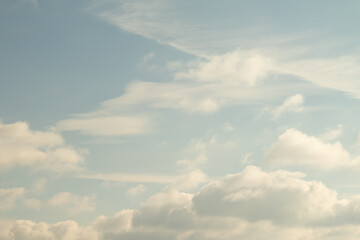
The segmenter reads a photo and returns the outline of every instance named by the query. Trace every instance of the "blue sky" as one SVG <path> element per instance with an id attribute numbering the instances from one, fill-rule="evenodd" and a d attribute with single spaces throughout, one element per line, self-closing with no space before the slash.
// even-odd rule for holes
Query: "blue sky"
<path id="1" fill-rule="evenodd" d="M 359 34 L 356 30 L 359 21 L 357 1 L 201 1 L 31 0 L 0 0 L 0 213 L 0 239 L 7 239 L 224 239 L 322 239 L 359 239 L 360 143 L 359 110 L 360 88 Z"/>

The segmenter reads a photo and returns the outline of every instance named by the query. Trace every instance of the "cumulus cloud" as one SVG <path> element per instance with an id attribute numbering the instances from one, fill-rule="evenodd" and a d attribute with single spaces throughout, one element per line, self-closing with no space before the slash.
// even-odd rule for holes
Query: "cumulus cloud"
<path id="1" fill-rule="evenodd" d="M 304 173 L 281 170 L 269 172 L 263 171 L 257 167 L 249 166 L 242 171 L 210 182 L 195 194 L 186 193 L 174 189 L 153 195 L 135 209 L 122 209 L 112 217 L 100 216 L 92 223 L 84 228 L 71 221 L 52 224 L 40 223 L 24 220 L 0 222 L 0 236 L 4 239 L 92 239 L 96 240 L 127 239 L 181 239 L 185 240 L 198 239 L 225 239 L 229 240 L 242 239 L 258 240 L 263 239 L 298 240 L 302 239 L 317 240 L 358 239 L 360 235 L 358 228 L 360 221 L 359 213 L 360 199 L 356 196 L 343 199 L 339 198 L 336 191 L 327 187 L 319 181 L 304 180 Z M 53 200 L 61 205 L 64 201 Z"/>
<path id="2" fill-rule="evenodd" d="M 88 212 L 92 212 L 95 210 L 96 202 L 95 204 L 96 195 L 84 195 L 84 196 L 72 193 L 67 192 L 63 192 L 55 194 L 51 198 L 46 201 L 41 200 L 31 196 L 31 195 L 35 194 L 36 195 L 41 192 L 35 192 L 30 189 L 30 191 L 25 189 L 26 188 L 0 188 L 0 211 L 5 211 L 21 206 L 25 206 L 26 208 L 39 210 L 37 209 L 43 208 L 59 210 L 60 209 L 67 214 L 72 216 Z"/>
<path id="3" fill-rule="evenodd" d="M 281 135 L 278 138 L 277 142 L 272 145 L 267 151 L 265 155 L 265 162 L 276 165 L 302 165 L 314 167 L 322 169 L 332 169 L 338 167 L 350 167 L 356 165 L 357 160 L 352 159 L 350 155 L 340 142 L 331 143 L 325 142 L 316 137 L 307 135 L 293 128 L 287 130 Z"/>
<path id="4" fill-rule="evenodd" d="M 81 240 L 85 239 L 94 240 L 99 240 L 98 232 L 90 227 L 82 227 L 77 223 L 73 221 L 58 222 L 52 225 L 44 222 L 37 223 L 29 220 L 18 220 L 14 221 L 0 221 L 0 235 L 1 239 L 8 240 L 74 240 Z"/>
<path id="5" fill-rule="evenodd" d="M 318 182 L 301 180 L 305 176 L 301 173 L 282 171 L 277 171 L 269 173 L 264 172 L 257 168 L 250 166 L 242 172 L 238 174 L 230 175 L 219 181 L 211 183 L 204 187 L 193 199 L 195 209 L 200 215 L 211 216 L 229 216 L 243 218 L 250 221 L 255 221 L 268 220 L 279 224 L 304 223 L 323 220 L 324 217 L 332 216 L 334 204 L 337 202 L 337 196 L 335 191 L 330 189 Z"/>
<path id="6" fill-rule="evenodd" d="M 50 131 L 35 131 L 31 130 L 26 122 L 18 122 L 9 124 L 0 123 L 0 152 L 1 156 L 0 163 L 1 169 L 5 170 L 17 166 L 29 166 L 36 170 L 40 170 L 61 173 L 67 171 L 75 171 L 79 170 L 81 165 L 84 161 L 83 157 L 72 147 L 65 144 L 63 138 L 58 133 Z"/>
<path id="7" fill-rule="evenodd" d="M 315 229 L 320 226 L 340 226 L 344 224 L 358 224 L 359 220 L 357 207 L 360 202 L 358 198 L 339 199 L 336 191 L 327 187 L 319 181 L 304 180 L 305 174 L 298 172 L 292 172 L 281 170 L 270 172 L 266 172 L 254 166 L 249 166 L 239 173 L 229 175 L 209 183 L 196 194 L 192 194 L 171 190 L 167 192 L 153 195 L 136 210 L 121 210 L 117 216 L 122 218 L 123 223 L 125 215 L 128 220 L 126 232 L 142 230 L 151 228 L 156 229 L 163 228 L 169 231 L 178 231 L 177 234 L 181 234 L 187 231 L 208 231 L 208 228 L 220 228 L 227 224 L 221 224 L 222 221 L 231 220 L 238 223 L 262 223 L 266 222 L 287 228 L 296 227 L 311 227 Z M 101 224 L 105 224 L 104 217 Z M 113 222 L 114 218 L 109 218 Z"/>

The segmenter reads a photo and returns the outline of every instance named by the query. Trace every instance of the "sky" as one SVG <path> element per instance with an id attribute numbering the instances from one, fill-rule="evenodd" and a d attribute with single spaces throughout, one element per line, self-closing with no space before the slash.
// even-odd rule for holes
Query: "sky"
<path id="1" fill-rule="evenodd" d="M 166 0 L 0 0 L 0 239 L 9 240 L 109 240 L 114 239 L 195 240 L 236 239 L 317 240 L 360 239 L 360 209 L 360 33 L 358 29 L 360 5 L 358 1 L 229 0 L 225 1 L 205 0 L 192 1 Z"/>

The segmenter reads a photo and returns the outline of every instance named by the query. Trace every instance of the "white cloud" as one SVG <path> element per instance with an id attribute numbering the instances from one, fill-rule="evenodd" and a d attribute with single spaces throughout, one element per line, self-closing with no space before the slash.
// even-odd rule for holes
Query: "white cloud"
<path id="1" fill-rule="evenodd" d="M 287 84 L 279 85 L 266 85 L 261 82 L 271 71 L 272 62 L 266 56 L 259 53 L 247 52 L 237 50 L 225 54 L 191 62 L 175 72 L 175 80 L 166 83 L 144 82 L 139 82 L 128 85 L 125 92 L 122 96 L 106 101 L 102 104 L 102 109 L 111 112 L 117 110 L 125 110 L 131 107 L 139 105 L 155 108 L 175 109 L 182 110 L 189 112 L 213 113 L 226 106 L 239 105 L 251 103 L 262 100 L 284 95 L 283 90 L 289 89 Z"/>
<path id="2" fill-rule="evenodd" d="M 268 36 L 265 27 L 269 27 L 270 23 L 268 19 L 266 24 L 259 26 L 258 18 L 254 20 L 245 12 L 239 14 L 239 5 L 235 2 L 228 2 L 224 7 L 231 11 L 237 9 L 237 16 L 235 19 L 232 14 L 217 14 L 220 13 L 202 15 L 202 13 L 208 11 L 214 12 L 211 4 L 201 4 L 200 9 L 189 3 L 182 1 L 174 3 L 156 0 L 150 3 L 144 0 L 130 1 L 118 1 L 114 0 L 106 1 L 97 0 L 88 10 L 107 22 L 116 26 L 121 29 L 170 46 L 185 52 L 199 56 L 204 56 L 216 53 L 229 51 L 240 46 L 244 48 L 269 46 L 282 44 L 286 41 L 288 42 L 305 36 L 302 34 L 287 36 L 280 35 L 274 36 Z M 187 10 L 191 7 L 192 11 Z"/>
<path id="3" fill-rule="evenodd" d="M 275 109 L 273 110 L 273 114 L 275 117 L 276 118 L 280 117 L 284 112 L 299 112 L 303 111 L 303 107 L 304 99 L 303 95 L 299 94 L 297 94 L 287 98 L 282 104 Z"/>
<path id="4" fill-rule="evenodd" d="M 202 79 L 206 81 L 211 81 L 220 79 L 224 80 L 228 79 L 232 82 L 242 76 L 242 81 L 252 84 L 259 78 L 265 77 L 267 72 L 286 75 L 291 74 L 316 85 L 349 93 L 360 99 L 360 62 L 357 55 L 347 55 L 331 57 L 311 57 L 312 52 L 316 52 L 318 46 L 312 42 L 317 35 L 314 30 L 311 35 L 302 33 L 296 36 L 283 34 L 269 35 L 269 28 L 282 26 L 280 24 L 266 20 L 267 25 L 259 26 L 258 18 L 251 19 L 249 15 L 245 14 L 229 19 L 231 16 L 209 14 L 209 16 L 199 18 L 196 11 L 189 12 L 187 3 L 172 4 L 162 1 L 154 1 L 150 4 L 146 1 L 105 1 L 113 3 L 108 6 L 102 1 L 98 0 L 89 10 L 111 24 L 115 25 L 122 29 L 145 37 L 206 59 L 192 64 L 196 66 L 194 72 L 190 67 L 189 71 L 182 72 L 180 76 Z M 239 48 L 244 49 L 259 49 L 270 52 L 270 58 L 258 53 L 244 61 L 237 54 L 241 52 L 233 49 Z M 311 41 L 299 46 L 299 43 L 294 41 L 304 37 Z M 321 39 L 321 45 L 329 44 L 328 40 Z M 303 54 L 305 48 L 310 55 L 307 59 Z M 238 26 L 234 28 L 226 24 L 228 20 L 232 22 L 231 26 Z M 231 11 L 232 2 L 225 6 Z M 201 6 L 205 9 L 210 6 Z"/>
<path id="5" fill-rule="evenodd" d="M 342 146 L 340 142 L 330 143 L 325 142 L 313 136 L 309 136 L 295 129 L 288 129 L 278 138 L 277 142 L 272 145 L 267 151 L 265 155 L 265 162 L 277 165 L 306 165 L 323 169 L 332 169 L 338 167 L 348 167 L 353 166 L 357 162 L 352 160 L 350 155 L 346 149 Z"/>
<path id="6" fill-rule="evenodd" d="M 72 193 L 66 192 L 62 192 L 55 195 L 50 199 L 48 201 L 48 205 L 52 207 L 60 208 L 64 208 L 67 214 L 71 215 L 75 215 L 87 212 L 93 212 L 95 209 L 95 201 L 96 197 L 95 195 L 87 196 L 83 196 Z"/>
<path id="7" fill-rule="evenodd" d="M 281 170 L 269 172 L 265 172 L 254 166 L 249 166 L 239 173 L 229 175 L 209 183 L 196 194 L 190 194 L 171 189 L 166 192 L 155 194 L 135 209 L 123 209 L 111 217 L 101 216 L 85 228 L 72 221 L 49 224 L 23 220 L 13 221 L 0 221 L 0 237 L 5 240 L 16 239 L 91 239 L 95 240 L 128 239 L 180 239 L 187 240 L 196 239 L 200 240 L 221 239 L 233 240 L 237 239 L 262 240 L 268 239 L 293 240 L 305 239 L 314 240 L 335 240 L 346 239 L 355 240 L 360 237 L 358 226 L 360 222 L 359 211 L 360 199 L 355 196 L 344 199 L 339 199 L 335 190 L 330 189 L 318 181 L 304 180 L 305 174 Z M 60 195 L 53 200 L 54 206 L 61 206 L 72 201 Z"/>
<path id="8" fill-rule="evenodd" d="M 175 74 L 175 79 L 188 79 L 203 82 L 220 82 L 236 86 L 243 85 L 252 86 L 259 81 L 268 75 L 273 68 L 273 64 L 271 59 L 266 57 L 265 56 L 255 52 L 248 52 L 237 50 L 223 54 L 211 57 L 193 62 L 188 63 L 188 68 L 183 71 L 180 71 Z"/>
<path id="9" fill-rule="evenodd" d="M 98 117 L 78 118 L 68 119 L 61 121 L 57 124 L 57 129 L 64 131 L 79 131 L 84 134 L 89 135 L 103 135 L 107 136 L 124 135 L 134 135 L 143 134 L 149 132 L 149 126 L 150 122 L 148 118 L 143 117 L 133 116 L 112 116 L 108 117 Z"/>
<path id="10" fill-rule="evenodd" d="M 281 224 L 305 224 L 311 222 L 317 222 L 333 216 L 334 212 L 334 207 L 337 202 L 337 195 L 335 191 L 328 188 L 319 182 L 301 180 L 305 176 L 301 173 L 282 171 L 278 171 L 267 173 L 255 167 L 249 166 L 242 172 L 238 174 L 229 175 L 218 181 L 210 183 L 201 190 L 193 199 L 195 211 L 201 215 L 208 216 L 229 216 L 242 218 L 251 221 L 258 221 L 267 220 Z"/>
<path id="11" fill-rule="evenodd" d="M 0 221 L 0 238 L 6 240 L 72 240 L 81 240 L 85 239 L 92 240 L 99 240 L 98 232 L 90 227 L 83 227 L 79 226 L 77 222 L 71 221 L 59 222 L 54 224 L 50 224 L 43 222 L 38 223 L 28 220 L 17 220 L 15 221 Z"/>
<path id="12" fill-rule="evenodd" d="M 251 93 L 243 91 L 235 92 L 228 88 L 217 84 L 202 84 L 174 82 L 166 83 L 139 82 L 129 85 L 127 88 L 125 94 L 117 98 L 111 99 L 103 103 L 103 109 L 125 109 L 131 106 L 144 105 L 152 108 L 175 109 L 191 112 L 212 113 L 216 111 L 228 101 L 226 100 L 230 98 L 246 99 Z"/>
<path id="13" fill-rule="evenodd" d="M 200 170 L 193 170 L 184 174 L 177 179 L 170 187 L 171 189 L 175 189 L 181 191 L 188 191 L 198 187 L 201 184 L 208 182 L 209 180 L 208 176 L 203 172 Z"/>
<path id="14" fill-rule="evenodd" d="M 82 174 L 77 177 L 87 179 L 93 179 L 105 181 L 124 182 L 145 183 L 171 183 L 175 181 L 177 177 L 177 176 L 166 175 L 146 174 L 142 174 L 120 173 L 94 173 L 92 174 Z"/>
<path id="15" fill-rule="evenodd" d="M 231 240 L 240 239 L 280 239 L 318 239 L 322 240 L 333 239 L 356 239 L 360 232 L 356 231 L 349 234 L 347 230 L 357 227 L 358 220 L 354 221 L 359 210 L 354 210 L 359 203 L 357 199 L 338 199 L 336 191 L 328 188 L 320 182 L 303 180 L 304 174 L 296 172 L 279 171 L 265 172 L 256 167 L 252 166 L 237 174 L 230 175 L 208 184 L 195 195 L 174 191 L 156 194 L 150 198 L 137 209 L 122 210 L 113 217 L 101 217 L 93 224 L 101 233 L 101 239 L 133 238 L 138 239 L 227 239 Z M 342 233 L 333 238 L 337 233 Z"/>
<path id="16" fill-rule="evenodd" d="M 188 171 L 196 169 L 200 166 L 207 162 L 208 159 L 206 151 L 209 145 L 215 143 L 212 140 L 206 141 L 194 139 L 190 141 L 190 142 L 186 149 L 184 151 L 184 155 L 185 153 L 186 157 L 179 160 L 175 164 L 185 171 Z"/>
<path id="17" fill-rule="evenodd" d="M 191 170 L 195 169 L 207 162 L 208 159 L 206 155 L 205 154 L 201 154 L 193 158 L 187 158 L 179 160 L 176 163 L 176 165 L 180 167 L 181 169 L 188 170 L 188 171 Z"/>
<path id="18" fill-rule="evenodd" d="M 334 129 L 330 129 L 326 132 L 320 136 L 320 140 L 321 139 L 324 141 L 331 141 L 337 139 L 341 136 L 343 132 L 343 128 L 341 124 L 340 124 Z"/>
<path id="19" fill-rule="evenodd" d="M 16 206 L 16 202 L 23 197 L 25 193 L 24 188 L 6 188 L 4 189 L 0 189 L 0 211 L 3 211 L 8 210 L 15 207 Z"/>
<path id="20" fill-rule="evenodd" d="M 67 171 L 76 171 L 80 169 L 80 166 L 84 161 L 82 156 L 73 148 L 64 144 L 64 140 L 58 133 L 50 131 L 34 131 L 30 130 L 28 124 L 24 122 L 15 122 L 17 123 L 7 124 L 0 123 L 0 155 L 2 156 L 0 160 L 0 165 L 3 170 L 9 169 L 16 166 L 29 166 L 36 170 L 50 171 L 60 173 Z"/>
<path id="21" fill-rule="evenodd" d="M 233 127 L 231 125 L 225 124 L 223 128 L 218 131 L 218 133 L 214 133 L 209 136 L 206 136 L 201 139 L 192 139 L 189 143 L 187 147 L 183 151 L 183 157 L 175 163 L 183 171 L 190 171 L 197 170 L 203 165 L 207 163 L 210 158 L 221 153 L 228 152 L 235 149 L 239 146 L 238 138 L 231 136 L 230 138 L 226 131 L 233 131 Z M 227 127 L 227 130 L 223 129 Z"/>
<path id="22" fill-rule="evenodd" d="M 142 184 L 138 184 L 140 185 L 136 185 L 136 186 L 131 188 L 126 191 L 126 194 L 130 196 L 135 196 L 139 195 L 143 193 L 147 190 L 146 186 Z"/>
<path id="23" fill-rule="evenodd" d="M 195 170 L 187 171 L 185 173 L 178 175 L 167 175 L 145 174 L 136 174 L 114 173 L 104 173 L 84 174 L 77 176 L 80 178 L 91 179 L 103 181 L 117 182 L 140 183 L 148 183 L 167 184 L 168 188 L 182 190 L 189 190 L 195 188 L 199 185 L 208 181 L 209 180 L 206 174 L 196 168 Z M 147 189 L 141 184 L 128 190 L 126 194 L 133 195 Z"/>
<path id="24" fill-rule="evenodd" d="M 244 51 L 236 50 L 226 53 L 203 58 L 183 64 L 175 70 L 174 80 L 167 82 L 138 82 L 127 85 L 123 95 L 103 102 L 100 109 L 91 113 L 85 114 L 77 118 L 61 121 L 58 125 L 61 130 L 78 130 L 85 134 L 100 135 L 115 135 L 140 134 L 148 131 L 150 119 L 144 117 L 123 115 L 127 111 L 136 107 L 156 109 L 169 109 L 185 111 L 191 113 L 195 112 L 208 114 L 216 112 L 225 107 L 255 103 L 285 96 L 285 94 L 294 93 L 307 85 L 301 81 L 276 82 L 274 75 L 292 75 L 316 85 L 350 93 L 355 96 L 360 95 L 360 87 L 355 79 L 360 79 L 359 64 L 350 57 L 320 60 L 307 59 L 303 60 L 296 60 L 282 57 L 285 53 L 279 48 L 274 55 L 265 51 Z M 300 94 L 296 94 L 285 100 L 283 104 L 273 111 L 274 116 L 278 117 L 285 112 L 299 112 L 303 110 L 304 97 Z M 321 70 L 321 66 L 334 66 L 328 71 L 313 69 L 317 64 Z M 325 75 L 315 74 L 319 71 Z"/>
<path id="25" fill-rule="evenodd" d="M 349 55 L 350 56 L 344 56 L 326 59 L 308 59 L 292 61 L 279 65 L 279 72 L 282 72 L 295 75 L 315 84 L 319 86 L 328 88 L 349 93 L 358 98 L 360 98 L 360 84 L 358 80 L 360 79 L 360 62 L 358 57 Z"/>

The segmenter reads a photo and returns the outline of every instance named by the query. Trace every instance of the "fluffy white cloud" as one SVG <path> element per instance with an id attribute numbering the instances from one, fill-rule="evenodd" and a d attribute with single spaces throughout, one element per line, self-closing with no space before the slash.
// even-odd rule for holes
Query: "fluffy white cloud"
<path id="1" fill-rule="evenodd" d="M 101 217 L 96 220 L 93 225 L 100 233 L 101 239 L 117 239 L 121 238 L 132 239 L 230 239 L 289 239 L 298 240 L 303 239 L 314 240 L 355 239 L 359 237 L 360 231 L 347 232 L 351 229 L 356 229 L 359 221 L 357 206 L 359 206 L 360 202 L 357 198 L 349 199 L 338 199 L 336 191 L 328 188 L 320 182 L 303 180 L 304 174 L 296 172 L 281 171 L 265 172 L 256 167 L 250 166 L 240 173 L 231 175 L 210 183 L 194 195 L 177 191 L 156 194 L 150 198 L 137 209 L 122 210 L 113 217 Z"/>
<path id="2" fill-rule="evenodd" d="M 85 239 L 94 240 L 99 240 L 98 232 L 90 227 L 83 227 L 79 226 L 76 222 L 72 221 L 59 222 L 52 225 L 47 223 L 41 222 L 37 223 L 29 220 L 19 220 L 15 221 L 0 221 L 0 238 L 6 240 L 81 240 Z"/>
<path id="3" fill-rule="evenodd" d="M 229 175 L 209 183 L 196 194 L 191 194 L 173 190 L 153 195 L 136 209 L 123 209 L 112 217 L 100 216 L 91 224 L 86 227 L 81 227 L 74 222 L 70 221 L 51 224 L 21 220 L 17 221 L 0 221 L 0 237 L 5 240 L 24 239 L 91 239 L 95 240 L 128 239 L 171 239 L 192 240 L 225 239 L 229 240 L 242 239 L 257 240 L 261 239 L 298 240 L 304 239 L 311 240 L 335 240 L 346 239 L 355 240 L 360 237 L 358 226 L 360 222 L 360 199 L 356 196 L 345 199 L 339 199 L 335 190 L 330 189 L 320 182 L 305 180 L 303 173 L 280 170 L 271 172 L 265 172 L 254 166 L 246 167 L 241 173 Z"/>
<path id="4" fill-rule="evenodd" d="M 337 202 L 337 195 L 335 191 L 327 188 L 322 183 L 313 181 L 306 181 L 301 179 L 304 175 L 296 172 L 278 171 L 268 173 L 264 172 L 257 168 L 252 166 L 247 168 L 241 173 L 227 176 L 219 181 L 211 183 L 204 187 L 193 199 L 195 211 L 201 215 L 210 216 L 229 216 L 242 218 L 251 221 L 256 221 L 267 220 L 281 224 L 303 224 L 315 221 L 320 221 L 334 214 L 334 206 Z"/>
<path id="5" fill-rule="evenodd" d="M 331 169 L 337 167 L 349 167 L 354 165 L 358 161 L 350 159 L 351 157 L 347 150 L 342 146 L 340 142 L 330 143 L 325 142 L 313 136 L 309 136 L 295 129 L 288 129 L 278 138 L 277 142 L 272 145 L 267 151 L 265 155 L 265 162 L 277 165 L 306 165 L 323 169 Z"/>
<path id="6" fill-rule="evenodd" d="M 50 131 L 34 131 L 30 130 L 28 124 L 24 122 L 15 122 L 17 123 L 7 124 L 0 123 L 0 167 L 4 170 L 17 166 L 30 166 L 35 169 L 55 172 L 60 173 L 67 171 L 75 171 L 80 169 L 80 165 L 84 162 L 83 158 L 73 147 L 65 145 L 62 137 L 58 133 Z"/>

